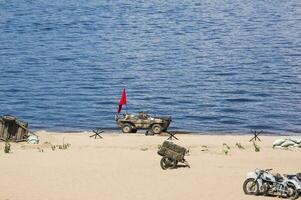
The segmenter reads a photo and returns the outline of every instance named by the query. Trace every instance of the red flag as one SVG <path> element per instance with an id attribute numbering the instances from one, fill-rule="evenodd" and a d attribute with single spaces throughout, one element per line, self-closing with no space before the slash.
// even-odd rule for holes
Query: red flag
<path id="1" fill-rule="evenodd" d="M 125 87 L 122 92 L 122 94 L 121 98 L 119 102 L 119 107 L 117 111 L 117 113 L 120 113 L 122 108 L 122 104 L 123 105 L 127 104 L 126 99 L 126 92 Z"/>

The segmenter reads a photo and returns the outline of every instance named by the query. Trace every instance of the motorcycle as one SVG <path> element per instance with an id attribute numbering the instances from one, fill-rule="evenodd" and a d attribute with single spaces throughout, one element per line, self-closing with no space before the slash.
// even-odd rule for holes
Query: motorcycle
<path id="1" fill-rule="evenodd" d="M 257 169 L 253 172 L 249 172 L 247 175 L 246 179 L 243 184 L 243 190 L 245 194 L 252 195 L 274 195 L 286 197 L 294 200 L 298 198 L 301 191 L 301 184 L 294 179 L 285 177 L 283 177 L 279 174 L 275 175 L 269 172 L 273 169 L 267 169 L 263 170 Z"/>
<path id="2" fill-rule="evenodd" d="M 297 173 L 295 174 L 287 175 L 283 175 L 289 179 L 295 180 L 297 182 L 301 185 L 301 173 Z"/>

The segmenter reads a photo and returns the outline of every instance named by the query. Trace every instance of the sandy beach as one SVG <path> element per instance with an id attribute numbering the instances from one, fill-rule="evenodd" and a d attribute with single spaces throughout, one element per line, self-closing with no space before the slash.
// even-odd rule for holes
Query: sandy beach
<path id="1" fill-rule="evenodd" d="M 168 137 L 164 136 L 145 136 L 141 134 L 102 134 L 104 139 L 96 139 L 88 137 L 93 133 L 54 133 L 39 131 L 40 144 L 36 145 L 21 143 L 11 143 L 11 153 L 5 154 L 3 150 L 4 144 L 0 142 L 0 176 L 1 200 L 72 200 L 83 199 L 120 200 L 164 200 L 168 199 L 177 200 L 193 200 L 208 199 L 212 200 L 225 199 L 229 200 L 258 199 L 272 199 L 277 197 L 248 196 L 243 193 L 242 186 L 246 173 L 257 168 L 273 168 L 274 172 L 289 173 L 301 171 L 300 150 L 281 150 L 272 148 L 272 142 L 281 136 L 260 136 L 262 142 L 258 142 L 261 152 L 255 152 L 253 144 L 249 142 L 251 135 L 242 136 L 198 135 L 185 134 L 176 136 L 181 140 L 173 140 L 175 143 L 190 149 L 190 155 L 185 157 L 192 168 L 180 167 L 176 169 L 162 170 L 160 166 L 160 157 L 157 153 L 158 146 Z M 58 148 L 52 149 L 52 145 L 62 145 L 63 143 L 72 145 L 64 150 Z M 226 156 L 224 152 L 223 142 L 231 148 Z M 238 141 L 245 149 L 240 149 L 235 145 Z"/>

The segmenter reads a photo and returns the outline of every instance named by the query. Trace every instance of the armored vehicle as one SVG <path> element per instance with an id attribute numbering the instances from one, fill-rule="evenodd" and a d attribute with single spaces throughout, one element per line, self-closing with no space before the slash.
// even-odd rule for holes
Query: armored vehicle
<path id="1" fill-rule="evenodd" d="M 116 122 L 118 127 L 121 128 L 123 133 L 136 133 L 138 128 L 139 129 L 147 129 L 147 132 L 150 132 L 154 134 L 159 134 L 163 131 L 167 131 L 168 125 L 169 127 L 171 120 L 172 122 L 171 117 L 155 117 L 151 116 L 144 112 L 139 112 L 138 115 L 132 115 L 127 113 L 125 114 L 120 115 L 116 117 Z"/>

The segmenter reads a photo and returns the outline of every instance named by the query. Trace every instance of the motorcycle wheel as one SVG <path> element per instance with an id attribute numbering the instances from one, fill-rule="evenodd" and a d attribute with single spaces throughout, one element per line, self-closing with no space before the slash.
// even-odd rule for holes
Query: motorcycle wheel
<path id="1" fill-rule="evenodd" d="M 290 185 L 289 187 L 288 185 L 288 197 L 293 200 L 297 199 L 299 197 L 299 193 L 296 189 L 295 187 Z"/>
<path id="2" fill-rule="evenodd" d="M 259 193 L 259 186 L 258 182 L 256 182 L 254 178 L 249 178 L 245 180 L 243 184 L 243 190 L 245 194 L 250 195 L 258 195 Z"/>
<path id="3" fill-rule="evenodd" d="M 263 181 L 263 182 L 260 188 L 259 189 L 259 194 L 262 195 L 267 195 L 269 190 L 269 186 L 268 183 L 267 183 Z"/>

